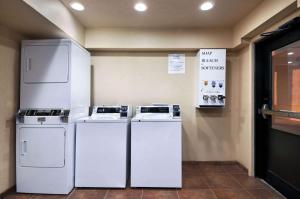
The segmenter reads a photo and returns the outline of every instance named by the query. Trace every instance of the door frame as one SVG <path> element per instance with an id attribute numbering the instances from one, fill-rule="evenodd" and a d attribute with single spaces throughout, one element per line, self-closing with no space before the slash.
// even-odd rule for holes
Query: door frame
<path id="1" fill-rule="evenodd" d="M 266 134 L 262 133 L 268 131 L 268 120 L 263 119 L 260 110 L 263 104 L 268 104 L 269 107 L 272 107 L 270 103 L 272 83 L 271 67 L 265 67 L 266 65 L 270 66 L 272 63 L 272 59 L 271 52 L 275 50 L 297 41 L 300 40 L 300 32 L 299 23 L 295 26 L 291 27 L 287 30 L 281 32 L 259 40 L 254 43 L 254 111 L 254 165 L 254 176 L 264 179 L 266 177 L 265 173 L 267 166 L 266 158 L 267 151 L 263 149 L 265 149 L 266 140 L 267 140 Z M 284 185 L 280 182 L 276 182 L 274 187 L 280 191 L 286 193 L 291 191 L 287 185 Z"/>

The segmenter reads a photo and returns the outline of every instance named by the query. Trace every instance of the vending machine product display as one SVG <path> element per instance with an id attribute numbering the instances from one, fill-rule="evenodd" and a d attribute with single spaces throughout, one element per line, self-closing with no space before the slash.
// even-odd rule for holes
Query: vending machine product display
<path id="1" fill-rule="evenodd" d="M 197 55 L 198 78 L 197 85 L 198 83 L 197 90 L 197 107 L 202 108 L 225 107 L 226 89 L 226 49 L 200 49 Z"/>

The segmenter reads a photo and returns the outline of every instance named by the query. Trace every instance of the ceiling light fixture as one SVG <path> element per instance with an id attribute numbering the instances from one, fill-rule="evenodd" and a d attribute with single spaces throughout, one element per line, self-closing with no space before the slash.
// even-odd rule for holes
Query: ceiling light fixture
<path id="1" fill-rule="evenodd" d="M 200 5 L 200 9 L 203 11 L 211 10 L 214 6 L 214 3 L 210 1 L 206 1 L 204 2 Z"/>
<path id="2" fill-rule="evenodd" d="M 146 4 L 141 2 L 137 3 L 136 3 L 134 7 L 135 10 L 139 12 L 145 12 L 147 9 L 148 8 Z"/>
<path id="3" fill-rule="evenodd" d="M 293 52 L 288 52 L 288 55 L 293 55 L 295 53 Z"/>
<path id="4" fill-rule="evenodd" d="M 70 5 L 72 9 L 79 11 L 82 11 L 86 8 L 82 5 L 84 4 L 80 4 L 82 3 L 75 1 L 74 1 L 70 2 L 69 6 Z"/>
<path id="5" fill-rule="evenodd" d="M 292 64 L 293 62 L 292 61 L 288 61 L 288 64 Z"/>

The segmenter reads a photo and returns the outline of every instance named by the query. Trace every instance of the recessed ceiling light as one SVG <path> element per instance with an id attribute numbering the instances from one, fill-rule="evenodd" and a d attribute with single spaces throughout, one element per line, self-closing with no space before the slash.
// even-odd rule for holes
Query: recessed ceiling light
<path id="1" fill-rule="evenodd" d="M 214 7 L 214 3 L 210 1 L 206 1 L 204 2 L 200 5 L 200 9 L 204 11 L 206 11 L 212 9 Z"/>
<path id="2" fill-rule="evenodd" d="M 293 52 L 288 52 L 288 55 L 293 55 L 295 53 Z"/>
<path id="3" fill-rule="evenodd" d="M 134 7 L 135 10 L 139 12 L 145 12 L 147 9 L 147 5 L 145 3 L 139 2 L 140 3 L 136 3 Z"/>
<path id="4" fill-rule="evenodd" d="M 79 11 L 82 11 L 86 8 L 82 5 L 84 4 L 80 4 L 82 3 L 76 1 L 72 1 L 71 3 L 70 1 L 70 5 L 72 9 Z"/>
<path id="5" fill-rule="evenodd" d="M 293 62 L 292 61 L 288 61 L 288 64 L 292 64 Z"/>

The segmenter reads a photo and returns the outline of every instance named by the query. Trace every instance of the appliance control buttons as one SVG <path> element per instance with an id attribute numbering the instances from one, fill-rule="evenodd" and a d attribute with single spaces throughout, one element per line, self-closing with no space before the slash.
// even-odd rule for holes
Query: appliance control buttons
<path id="1" fill-rule="evenodd" d="M 126 112 L 128 108 L 127 106 L 121 106 L 121 111 L 125 111 Z"/>
<path id="2" fill-rule="evenodd" d="M 217 96 L 215 95 L 211 95 L 210 98 L 210 100 L 215 101 L 217 98 Z"/>
<path id="3" fill-rule="evenodd" d="M 214 89 L 216 86 L 216 81 L 212 81 L 212 82 L 211 84 Z"/>
<path id="4" fill-rule="evenodd" d="M 223 101 L 226 97 L 222 95 L 218 95 L 218 100 Z"/>
<path id="5" fill-rule="evenodd" d="M 207 101 L 209 98 L 209 96 L 207 95 L 203 95 L 203 100 Z"/>

